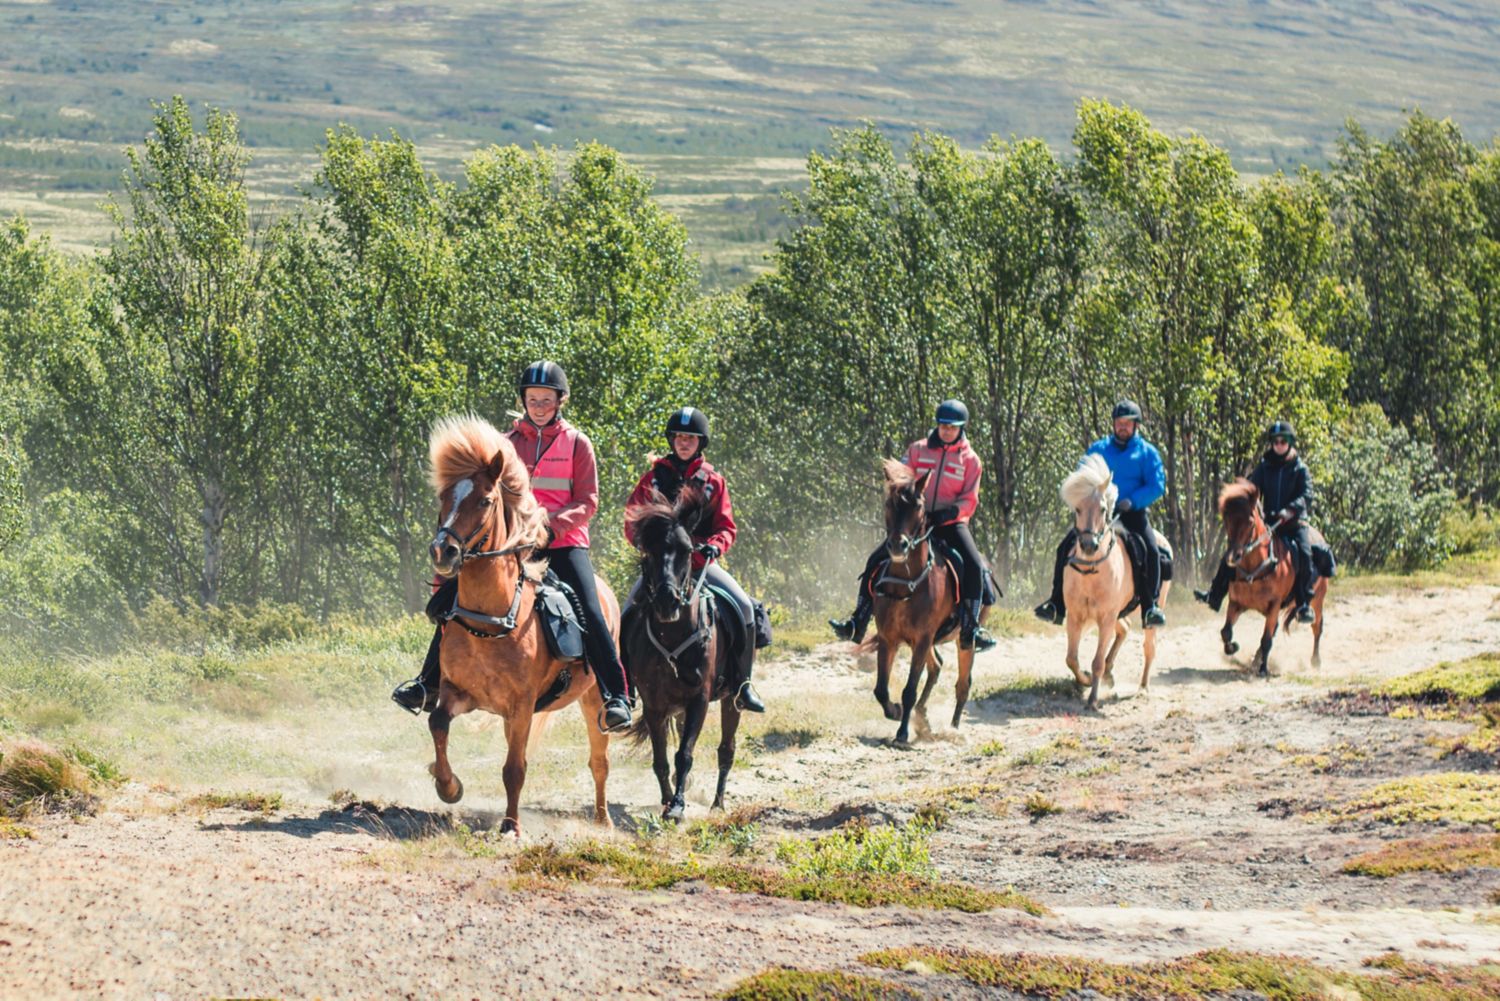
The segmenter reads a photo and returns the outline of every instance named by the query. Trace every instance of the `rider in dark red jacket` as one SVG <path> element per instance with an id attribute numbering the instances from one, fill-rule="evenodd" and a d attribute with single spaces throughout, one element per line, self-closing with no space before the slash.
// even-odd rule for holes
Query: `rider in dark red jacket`
<path id="1" fill-rule="evenodd" d="M 692 406 L 675 411 L 665 426 L 671 453 L 655 461 L 638 482 L 627 503 L 627 509 L 652 502 L 657 494 L 672 502 L 684 486 L 690 484 L 702 491 L 707 499 L 707 515 L 694 530 L 693 568 L 700 571 L 709 560 L 714 560 L 706 572 L 706 584 L 730 596 L 737 607 L 744 632 L 734 650 L 735 705 L 743 711 L 764 712 L 766 708 L 751 684 L 756 640 L 754 603 L 717 560 L 733 545 L 737 532 L 725 479 L 704 458 L 702 453 L 710 438 L 707 416 Z M 637 603 L 643 584 L 638 579 L 625 605 L 627 609 Z M 626 538 L 634 545 L 634 524 L 627 518 L 625 525 Z"/>

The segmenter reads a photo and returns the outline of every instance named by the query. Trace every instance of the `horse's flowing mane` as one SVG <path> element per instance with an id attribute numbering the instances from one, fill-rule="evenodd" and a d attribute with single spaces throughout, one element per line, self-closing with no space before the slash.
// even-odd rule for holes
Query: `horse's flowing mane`
<path id="1" fill-rule="evenodd" d="M 914 484 L 916 479 L 916 473 L 912 468 L 899 460 L 887 458 L 883 462 L 886 494 L 889 496 Z"/>
<path id="2" fill-rule="evenodd" d="M 1259 498 L 1259 491 L 1248 479 L 1239 478 L 1221 488 L 1218 500 L 1218 509 L 1221 515 L 1247 517 L 1253 509 Z"/>
<path id="3" fill-rule="evenodd" d="M 446 416 L 435 424 L 431 432 L 429 450 L 432 486 L 439 495 L 460 481 L 491 472 L 495 461 L 499 457 L 499 479 L 507 529 L 504 547 L 529 543 L 542 548 L 546 542 L 546 520 L 543 512 L 530 490 L 530 477 L 510 441 L 487 421 L 473 414 Z"/>
<path id="4" fill-rule="evenodd" d="M 1106 508 L 1113 509 L 1118 496 L 1118 487 L 1112 481 L 1112 475 L 1105 460 L 1097 454 L 1090 454 L 1085 456 L 1078 469 L 1065 479 L 1060 488 L 1061 498 L 1071 508 L 1076 508 L 1096 492 L 1102 493 Z"/>
<path id="5" fill-rule="evenodd" d="M 680 523 L 686 528 L 697 523 L 706 514 L 707 496 L 700 488 L 685 485 L 680 491 L 675 502 L 670 502 L 656 492 L 651 501 L 626 508 L 625 518 L 635 534 L 638 547 L 647 552 L 660 550 L 667 534 Z"/>

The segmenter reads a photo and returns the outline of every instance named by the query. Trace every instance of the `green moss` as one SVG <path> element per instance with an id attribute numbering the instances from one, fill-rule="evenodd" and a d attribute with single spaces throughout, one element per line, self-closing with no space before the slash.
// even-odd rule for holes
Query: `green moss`
<path id="1" fill-rule="evenodd" d="M 811 972 L 785 969 L 765 971 L 742 981 L 720 996 L 729 1001 L 902 1001 L 921 997 L 905 989 L 875 978 L 836 972 Z"/>
<path id="2" fill-rule="evenodd" d="M 1299 959 L 1211 950 L 1165 963 L 1126 965 L 1071 957 L 1045 956 L 1025 953 L 991 954 L 961 950 L 907 948 L 878 951 L 861 957 L 862 962 L 882 968 L 902 969 L 915 962 L 941 973 L 955 974 L 977 985 L 1052 999 L 1088 989 L 1118 1000 L 1193 999 L 1245 990 L 1276 1001 L 1360 998 L 1370 1001 L 1473 1001 L 1500 996 L 1500 967 L 1484 964 L 1467 968 L 1407 962 L 1398 956 L 1385 957 L 1368 964 L 1381 971 L 1378 975 L 1344 973 Z"/>
<path id="3" fill-rule="evenodd" d="M 10 840 L 33 839 L 34 835 L 31 829 L 15 823 L 8 819 L 0 816 L 0 840 Z"/>
<path id="4" fill-rule="evenodd" d="M 1487 652 L 1456 662 L 1445 662 L 1428 669 L 1392 679 L 1374 688 L 1375 694 L 1428 703 L 1445 703 L 1459 701 L 1478 702 L 1500 700 L 1500 652 Z"/>
<path id="5" fill-rule="evenodd" d="M 1500 835 L 1458 835 L 1438 838 L 1406 839 L 1345 861 L 1342 872 L 1385 879 L 1403 873 L 1419 871 L 1451 872 L 1472 868 L 1500 868 Z"/>
<path id="6" fill-rule="evenodd" d="M 1403 778 L 1384 783 L 1324 815 L 1337 819 L 1347 819 L 1362 816 L 1393 824 L 1434 823 L 1484 824 L 1500 829 L 1500 776 L 1451 772 Z"/>

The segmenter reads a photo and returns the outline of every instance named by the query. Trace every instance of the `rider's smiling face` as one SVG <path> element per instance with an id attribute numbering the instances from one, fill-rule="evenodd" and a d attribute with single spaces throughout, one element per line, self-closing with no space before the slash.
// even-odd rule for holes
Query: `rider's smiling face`
<path id="1" fill-rule="evenodd" d="M 553 419 L 558 409 L 559 395 L 554 389 L 539 387 L 529 387 L 524 390 L 523 402 L 528 416 L 532 422 L 538 425 L 545 425 Z"/>

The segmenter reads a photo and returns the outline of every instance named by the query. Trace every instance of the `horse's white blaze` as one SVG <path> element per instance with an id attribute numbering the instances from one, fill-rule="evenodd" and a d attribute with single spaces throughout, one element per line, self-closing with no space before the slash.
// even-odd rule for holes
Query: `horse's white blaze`
<path id="1" fill-rule="evenodd" d="M 473 491 L 473 483 L 471 479 L 465 479 L 454 484 L 452 488 L 453 505 L 442 527 L 450 528 L 457 515 L 462 502 Z"/>

